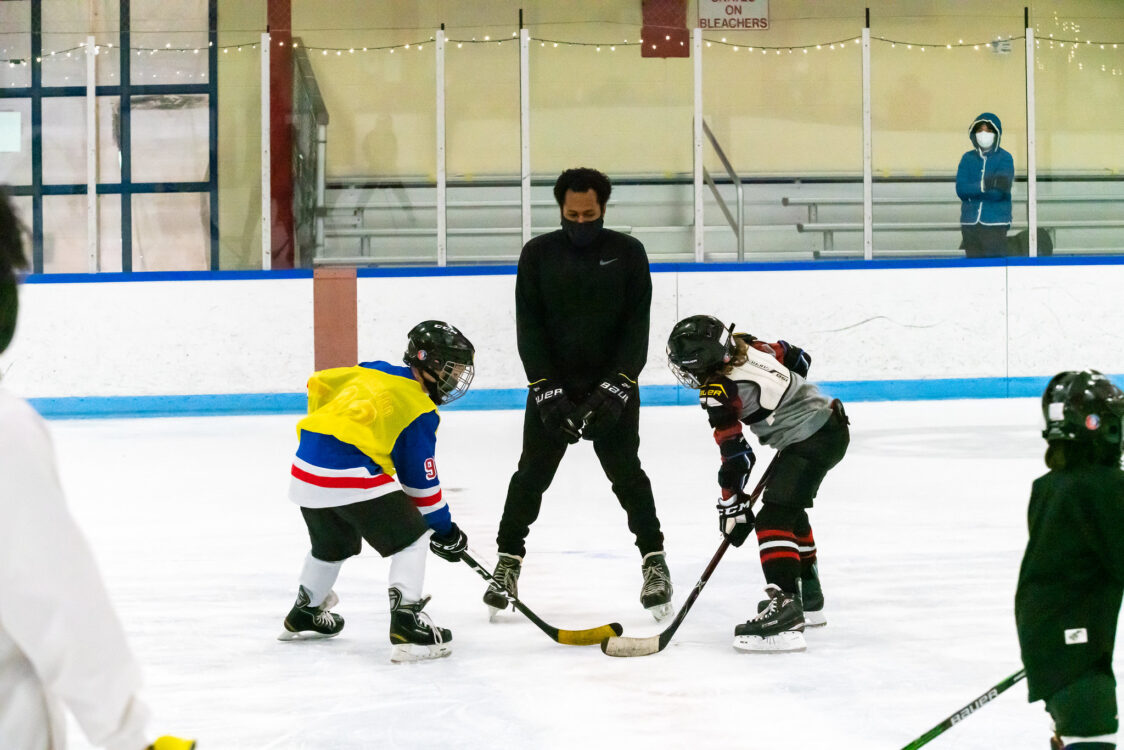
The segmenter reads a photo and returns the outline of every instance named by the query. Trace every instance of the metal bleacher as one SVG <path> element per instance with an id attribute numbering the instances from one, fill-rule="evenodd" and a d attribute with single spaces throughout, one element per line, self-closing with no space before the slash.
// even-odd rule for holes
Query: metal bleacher
<path id="1" fill-rule="evenodd" d="M 831 176 L 817 179 L 784 177 L 742 178 L 745 224 L 744 259 L 750 262 L 862 257 L 862 182 L 854 177 Z M 331 180 L 327 186 L 325 248 L 318 262 L 366 265 L 427 265 L 436 261 L 436 194 L 434 186 L 421 181 L 381 182 L 360 178 Z M 874 257 L 960 257 L 959 205 L 950 176 L 920 180 L 879 179 L 874 186 Z M 450 182 L 447 191 L 448 264 L 508 264 L 516 262 L 521 248 L 519 182 L 514 177 Z M 644 243 L 652 262 L 693 262 L 693 186 L 687 176 L 663 178 L 614 176 L 614 190 L 606 212 L 606 226 L 631 234 Z M 1038 184 L 1038 225 L 1049 230 L 1057 254 L 1092 254 L 1124 251 L 1124 181 L 1057 177 Z M 706 262 L 737 261 L 737 238 L 712 195 L 706 196 Z M 532 187 L 532 235 L 558 228 L 558 210 L 551 193 L 552 181 L 536 181 Z M 1026 226 L 1026 183 L 1015 185 L 1015 231 Z M 734 185 L 718 180 L 717 187 L 729 204 L 734 204 Z"/>

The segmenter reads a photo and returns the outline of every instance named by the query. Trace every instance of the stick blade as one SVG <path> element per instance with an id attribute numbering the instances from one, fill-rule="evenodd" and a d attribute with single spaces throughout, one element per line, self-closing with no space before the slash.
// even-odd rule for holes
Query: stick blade
<path id="1" fill-rule="evenodd" d="M 623 632 L 622 626 L 616 622 L 594 628 L 583 630 L 565 630 L 559 629 L 557 640 L 559 644 L 584 646 L 601 644 L 605 640 L 617 637 Z"/>
<path id="2" fill-rule="evenodd" d="M 601 650 L 607 655 L 617 657 L 630 657 L 650 655 L 661 651 L 660 635 L 643 638 L 625 637 L 619 636 L 607 638 L 601 642 Z"/>

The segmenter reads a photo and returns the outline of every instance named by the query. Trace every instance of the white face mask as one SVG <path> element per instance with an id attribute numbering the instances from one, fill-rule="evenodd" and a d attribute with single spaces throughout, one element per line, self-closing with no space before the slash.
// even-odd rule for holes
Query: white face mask
<path id="1" fill-rule="evenodd" d="M 980 148 L 984 150 L 988 150 L 991 148 L 995 141 L 996 134 L 988 131 L 980 131 L 975 134 L 976 141 Z"/>

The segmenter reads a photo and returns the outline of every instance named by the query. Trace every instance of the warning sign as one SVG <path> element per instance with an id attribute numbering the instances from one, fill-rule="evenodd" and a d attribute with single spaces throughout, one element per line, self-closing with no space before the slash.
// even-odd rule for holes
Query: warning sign
<path id="1" fill-rule="evenodd" d="M 700 29 L 731 30 L 764 30 L 769 28 L 768 11 L 768 0 L 698 0 L 698 25 Z"/>

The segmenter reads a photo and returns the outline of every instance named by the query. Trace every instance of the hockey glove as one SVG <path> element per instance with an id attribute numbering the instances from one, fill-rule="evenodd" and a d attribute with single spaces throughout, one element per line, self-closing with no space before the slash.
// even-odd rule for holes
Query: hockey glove
<path id="1" fill-rule="evenodd" d="M 196 743 L 192 740 L 188 740 L 170 736 L 162 736 L 146 749 L 149 750 L 194 750 Z"/>
<path id="2" fill-rule="evenodd" d="M 467 536 L 454 521 L 446 534 L 439 534 L 435 531 L 430 539 L 430 546 L 433 553 L 445 560 L 451 562 L 457 562 L 461 559 L 461 555 L 467 548 L 468 541 Z"/>
<path id="3" fill-rule="evenodd" d="M 549 379 L 543 379 L 529 385 L 543 426 L 550 432 L 560 435 L 567 443 L 574 444 L 581 438 L 581 424 L 577 417 L 575 405 L 566 395 L 561 385 L 556 381 Z"/>
<path id="4" fill-rule="evenodd" d="M 749 497 L 740 492 L 736 492 L 732 496 L 718 500 L 717 507 L 719 517 L 719 527 L 721 532 L 730 542 L 734 547 L 739 547 L 745 542 L 753 528 L 755 518 L 751 508 L 751 501 Z"/>
<path id="5" fill-rule="evenodd" d="M 718 484 L 723 490 L 723 497 L 727 498 L 744 490 L 746 483 L 756 461 L 755 455 L 743 436 L 738 435 L 719 444 L 722 457 L 722 464 L 718 472 Z"/>
<path id="6" fill-rule="evenodd" d="M 595 440 L 603 436 L 619 420 L 633 393 L 636 382 L 623 373 L 617 373 L 613 376 L 602 380 L 584 403 L 582 411 L 589 414 L 583 435 L 586 439 Z"/>
<path id="7" fill-rule="evenodd" d="M 781 346 L 783 353 L 781 358 L 782 364 L 790 370 L 804 377 L 807 377 L 811 362 L 811 357 L 804 350 L 780 339 L 777 343 Z"/>

